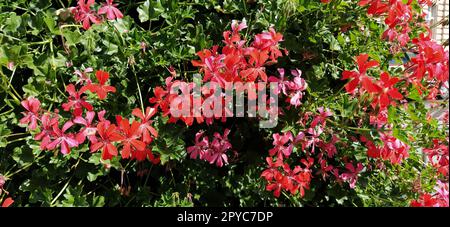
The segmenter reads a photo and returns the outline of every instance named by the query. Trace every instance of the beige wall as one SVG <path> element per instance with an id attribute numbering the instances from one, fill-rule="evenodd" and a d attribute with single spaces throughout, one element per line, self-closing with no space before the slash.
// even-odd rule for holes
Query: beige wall
<path id="1" fill-rule="evenodd" d="M 431 16 L 430 20 L 431 18 L 430 24 L 432 25 L 440 21 L 445 17 L 446 17 L 448 21 L 449 13 L 449 2 L 450 0 L 435 0 L 433 5 L 430 10 Z M 446 26 L 444 26 L 440 25 L 435 27 L 432 29 L 433 33 L 433 39 L 434 39 L 439 42 L 442 43 L 448 39 L 449 39 L 449 29 L 448 22 Z"/>

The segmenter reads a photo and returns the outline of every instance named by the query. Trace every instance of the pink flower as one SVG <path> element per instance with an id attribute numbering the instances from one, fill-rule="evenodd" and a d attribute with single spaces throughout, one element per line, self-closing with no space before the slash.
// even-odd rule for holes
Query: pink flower
<path id="1" fill-rule="evenodd" d="M 89 68 L 86 68 L 83 72 L 79 70 L 75 70 L 74 73 L 74 74 L 78 76 L 78 80 L 77 80 L 76 84 L 83 84 L 88 85 L 86 84 L 91 84 L 92 82 L 87 73 L 93 72 L 93 70 L 90 66 Z"/>
<path id="2" fill-rule="evenodd" d="M 355 188 L 358 177 L 358 174 L 362 171 L 363 167 L 361 163 L 357 163 L 356 168 L 354 167 L 352 163 L 346 163 L 345 166 L 348 171 L 342 174 L 341 175 L 342 179 L 347 182 L 349 183 L 351 189 Z"/>
<path id="3" fill-rule="evenodd" d="M 32 130 L 36 129 L 37 125 L 37 120 L 39 120 L 39 115 L 38 113 L 40 109 L 40 104 L 41 104 L 39 100 L 33 97 L 29 97 L 28 99 L 21 102 L 21 104 L 27 111 L 28 112 L 23 112 L 21 113 L 25 116 L 18 122 L 21 124 L 25 124 L 30 126 L 28 127 Z"/>
<path id="4" fill-rule="evenodd" d="M 392 164 L 397 164 L 401 163 L 403 159 L 405 159 L 409 157 L 409 146 L 398 139 L 390 135 L 382 133 L 380 133 L 380 137 L 384 144 L 380 151 L 381 158 L 385 160 L 390 160 Z"/>
<path id="5" fill-rule="evenodd" d="M 78 146 L 79 144 L 74 138 L 73 134 L 65 134 L 65 131 L 70 128 L 73 124 L 73 122 L 72 121 L 68 121 L 63 125 L 62 129 L 59 129 L 58 125 L 53 125 L 53 130 L 55 134 L 56 139 L 47 146 L 47 149 L 52 150 L 59 146 L 61 147 L 61 153 L 65 155 L 70 153 L 70 148 Z"/>
<path id="6" fill-rule="evenodd" d="M 120 10 L 116 8 L 117 4 L 113 4 L 113 0 L 107 0 L 107 2 L 103 4 L 103 6 L 98 10 L 98 14 L 100 15 L 105 14 L 107 15 L 108 20 L 113 20 L 117 18 L 119 19 L 124 17 Z"/>
<path id="7" fill-rule="evenodd" d="M 203 160 L 207 161 L 211 164 L 216 164 L 216 166 L 221 167 L 225 164 L 228 164 L 228 158 L 226 154 L 228 150 L 232 149 L 232 146 L 228 139 L 228 135 L 231 131 L 227 128 L 222 135 L 218 133 L 214 133 L 214 137 L 212 142 L 209 142 L 209 138 L 201 131 L 196 134 L 195 145 L 187 148 L 187 150 L 190 155 L 190 157 L 194 159 L 198 157 Z"/>
<path id="8" fill-rule="evenodd" d="M 332 114 L 332 113 L 328 108 L 324 109 L 324 107 L 320 107 L 318 108 L 319 114 L 318 116 L 317 114 L 312 122 L 310 127 L 313 128 L 318 124 L 322 124 L 322 127 L 325 127 L 326 123 L 326 118 L 333 115 Z"/>
<path id="9" fill-rule="evenodd" d="M 82 22 L 84 30 L 88 30 L 90 27 L 92 22 L 93 23 L 99 24 L 102 20 L 97 16 L 95 11 L 91 10 L 91 6 L 95 3 L 95 0 L 87 0 L 87 2 L 84 1 L 86 0 L 78 0 L 77 5 L 78 3 L 77 7 L 73 8 L 72 11 L 73 12 L 75 21 L 80 22 Z"/>
<path id="10" fill-rule="evenodd" d="M 205 154 L 209 151 L 209 141 L 207 136 L 204 136 L 204 132 L 202 131 L 200 131 L 196 133 L 195 140 L 195 145 L 193 146 L 188 147 L 187 150 L 188 154 L 190 154 L 190 158 L 195 159 L 198 157 L 203 160 L 205 158 Z"/>
<path id="11" fill-rule="evenodd" d="M 53 127 L 58 125 L 58 114 L 54 117 L 52 117 L 50 113 L 46 113 L 41 116 L 41 128 L 40 126 L 41 131 L 37 134 L 35 135 L 34 139 L 38 141 L 41 141 L 40 148 L 42 150 L 46 149 L 50 142 L 52 137 L 56 136 L 56 134 L 53 129 Z"/>
<path id="12" fill-rule="evenodd" d="M 212 142 L 211 143 L 211 148 L 208 153 L 207 153 L 205 158 L 211 164 L 216 163 L 217 167 L 221 167 L 225 164 L 228 164 L 228 158 L 226 154 L 227 151 L 232 148 L 232 146 L 228 139 L 228 135 L 230 131 L 229 129 L 226 129 L 222 135 L 221 136 L 218 132 L 214 133 L 214 138 Z"/>
<path id="13" fill-rule="evenodd" d="M 290 97 L 289 101 L 291 105 L 295 106 L 296 107 L 300 105 L 301 105 L 301 100 L 303 96 L 303 91 L 307 89 L 307 85 L 306 81 L 302 78 L 301 79 L 302 72 L 298 69 L 294 70 L 291 70 L 291 74 L 294 75 L 294 79 L 287 84 L 288 90 L 289 88 Z"/>
<path id="14" fill-rule="evenodd" d="M 277 133 L 273 134 L 273 140 L 274 138 L 273 144 L 275 147 L 269 150 L 269 155 L 273 157 L 276 153 L 280 159 L 283 159 L 283 154 L 285 158 L 286 157 L 289 157 L 293 149 L 293 144 L 289 143 L 293 141 L 293 137 L 291 132 L 287 132 L 282 135 L 281 135 Z"/>
<path id="15" fill-rule="evenodd" d="M 79 124 L 85 126 L 76 134 L 76 139 L 79 144 L 84 143 L 84 142 L 87 136 L 89 140 L 92 144 L 97 142 L 96 134 L 97 130 L 96 126 L 92 123 L 95 116 L 95 112 L 91 111 L 88 111 L 85 118 L 78 116 L 73 120 L 74 123 Z"/>

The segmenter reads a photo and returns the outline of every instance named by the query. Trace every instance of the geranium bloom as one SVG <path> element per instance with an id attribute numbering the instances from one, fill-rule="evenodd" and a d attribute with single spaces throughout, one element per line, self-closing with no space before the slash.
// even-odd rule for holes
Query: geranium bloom
<path id="1" fill-rule="evenodd" d="M 344 71 L 342 74 L 342 79 L 351 79 L 351 81 L 345 85 L 345 87 L 348 93 L 353 93 L 359 84 L 361 84 L 363 89 L 369 92 L 377 92 L 379 89 L 373 82 L 372 80 L 366 73 L 369 68 L 375 67 L 379 65 L 378 61 L 373 60 L 369 61 L 369 57 L 368 54 L 361 54 L 355 58 L 358 66 L 358 71 Z"/>
<path id="2" fill-rule="evenodd" d="M 278 171 L 278 167 L 282 166 L 283 164 L 281 159 L 277 159 L 276 162 L 273 162 L 273 158 L 271 157 L 266 157 L 266 161 L 268 165 L 268 168 L 262 172 L 261 177 L 264 177 L 267 181 L 271 181 L 274 177 L 275 172 Z"/>
<path id="3" fill-rule="evenodd" d="M 104 122 L 100 122 L 97 126 L 97 131 L 100 136 L 100 140 L 98 142 L 91 144 L 90 149 L 91 152 L 94 152 L 100 149 L 102 149 L 102 159 L 106 160 L 110 159 L 118 154 L 117 149 L 112 143 L 113 142 L 120 141 L 126 138 L 116 130 L 116 125 L 112 124 L 108 126 L 106 126 Z"/>
<path id="4" fill-rule="evenodd" d="M 288 182 L 288 179 L 284 176 L 278 171 L 277 170 L 274 174 L 274 182 L 267 184 L 266 189 L 268 191 L 274 191 L 274 196 L 278 198 L 280 195 L 282 190 Z"/>
<path id="5" fill-rule="evenodd" d="M 431 148 L 427 148 L 423 149 L 423 151 L 428 157 L 429 162 L 441 173 L 445 176 L 448 176 L 449 170 L 449 147 L 441 141 L 434 139 L 433 142 L 433 147 Z"/>
<path id="6" fill-rule="evenodd" d="M 56 136 L 56 134 L 53 129 L 54 125 L 58 125 L 58 116 L 52 117 L 50 113 L 46 113 L 41 116 L 41 125 L 40 129 L 41 131 L 37 134 L 35 135 L 34 139 L 38 141 L 41 141 L 40 148 L 42 150 L 46 149 L 51 140 L 52 137 Z"/>
<path id="7" fill-rule="evenodd" d="M 295 106 L 296 107 L 300 105 L 301 104 L 301 100 L 303 96 L 303 91 L 307 89 L 307 85 L 306 81 L 302 78 L 301 79 L 302 72 L 298 69 L 294 70 L 291 70 L 291 73 L 294 77 L 293 81 L 290 81 L 287 85 L 289 89 L 290 97 L 289 101 L 291 105 Z"/>
<path id="8" fill-rule="evenodd" d="M 123 14 L 121 13 L 119 9 L 116 8 L 117 4 L 113 4 L 113 0 L 106 0 L 106 4 L 105 2 L 102 7 L 98 10 L 98 13 L 99 15 L 106 14 L 108 19 L 111 20 L 123 18 Z"/>
<path id="9" fill-rule="evenodd" d="M 339 138 L 335 135 L 333 135 L 331 141 L 327 143 L 324 141 L 320 141 L 319 144 L 320 148 L 324 151 L 327 152 L 327 156 L 330 158 L 332 158 L 336 153 L 337 155 L 337 149 L 335 145 L 339 140 Z"/>
<path id="10" fill-rule="evenodd" d="M 230 133 L 230 129 L 225 129 L 225 130 L 222 136 L 218 132 L 214 133 L 214 138 L 210 146 L 211 148 L 207 154 L 206 153 L 205 159 L 211 164 L 216 163 L 217 167 L 221 167 L 225 164 L 228 164 L 228 158 L 226 154 L 227 151 L 232 148 L 232 146 L 228 139 L 228 134 Z"/>
<path id="11" fill-rule="evenodd" d="M 378 86 L 381 88 L 380 92 L 376 95 L 374 100 L 373 101 L 373 106 L 379 105 L 381 109 L 382 109 L 386 108 L 390 103 L 391 105 L 391 100 L 396 99 L 394 100 L 399 100 L 403 99 L 403 98 L 402 94 L 393 86 L 399 81 L 399 78 L 394 78 L 390 77 L 388 73 L 384 72 L 382 72 L 380 78 L 381 79 L 378 83 Z"/>
<path id="12" fill-rule="evenodd" d="M 282 56 L 282 54 L 278 47 L 279 42 L 283 41 L 283 35 L 280 33 L 278 33 L 271 27 L 268 32 L 263 32 L 260 34 L 255 35 L 255 38 L 251 45 L 253 47 L 259 49 L 263 51 L 269 51 L 269 54 L 271 62 L 273 63 L 277 62 L 277 58 L 281 56 Z"/>
<path id="13" fill-rule="evenodd" d="M 59 146 L 61 147 L 61 153 L 65 155 L 69 154 L 70 152 L 70 148 L 78 146 L 79 144 L 75 139 L 73 134 L 65 134 L 65 131 L 71 127 L 72 125 L 73 127 L 73 122 L 71 121 L 67 121 L 60 130 L 57 124 L 53 125 L 53 129 L 56 138 L 50 143 L 48 144 L 47 149 L 52 150 Z"/>
<path id="14" fill-rule="evenodd" d="M 39 120 L 39 114 L 40 106 L 41 104 L 39 100 L 33 97 L 29 97 L 29 98 L 21 102 L 21 104 L 27 111 L 28 112 L 23 112 L 21 113 L 25 116 L 18 122 L 21 124 L 26 124 L 32 130 L 36 129 L 37 125 L 37 121 Z"/>
<path id="15" fill-rule="evenodd" d="M 380 150 L 380 156 L 385 160 L 389 160 L 394 164 L 398 164 L 402 162 L 402 160 L 403 160 L 409 157 L 409 146 L 400 140 L 390 135 L 384 133 L 380 133 L 380 137 L 383 142 L 383 146 Z"/>
<path id="16" fill-rule="evenodd" d="M 93 125 L 93 120 L 95 116 L 95 112 L 91 111 L 88 111 L 85 118 L 84 118 L 80 116 L 76 117 L 73 121 L 74 123 L 79 124 L 85 126 L 76 134 L 76 139 L 80 144 L 84 142 L 87 136 L 91 143 L 96 143 L 97 141 L 96 135 L 97 129 L 95 125 Z"/>
<path id="17" fill-rule="evenodd" d="M 363 6 L 370 5 L 368 10 L 368 14 L 377 15 L 379 15 L 387 11 L 388 7 L 389 6 L 381 1 L 383 0 L 360 0 L 358 4 L 358 5 Z"/>
<path id="18" fill-rule="evenodd" d="M 62 106 L 65 111 L 70 111 L 68 110 L 73 109 L 73 115 L 75 116 L 79 116 L 83 113 L 83 108 L 85 108 L 89 111 L 93 111 L 93 106 L 89 103 L 87 102 L 85 97 L 82 97 L 82 94 L 86 91 L 86 87 L 82 87 L 79 91 L 76 91 L 74 84 L 70 84 L 66 86 L 66 90 L 69 94 L 68 101 L 67 103 L 63 103 Z"/>
<path id="19" fill-rule="evenodd" d="M 257 49 L 253 48 L 250 51 L 249 56 L 250 54 L 249 64 L 253 66 L 247 69 L 241 71 L 240 75 L 243 80 L 245 81 L 252 82 L 256 80 L 259 76 L 263 81 L 267 81 L 267 76 L 265 72 L 265 67 L 263 67 L 263 66 L 269 58 L 268 51 L 261 51 Z"/>
<path id="20" fill-rule="evenodd" d="M 346 163 L 345 166 L 348 172 L 342 173 L 341 176 L 343 180 L 349 183 L 351 189 L 355 188 L 358 177 L 358 174 L 362 171 L 363 167 L 361 163 L 357 163 L 356 168 L 354 167 L 352 163 Z"/>
<path id="21" fill-rule="evenodd" d="M 136 149 L 131 151 L 131 158 L 140 161 L 144 161 L 147 157 L 151 163 L 155 165 L 159 163 L 160 161 L 160 157 L 156 157 L 153 153 L 151 149 L 147 147 L 148 148 L 146 148 L 142 150 L 138 150 Z"/>
<path id="22" fill-rule="evenodd" d="M 282 135 L 281 135 L 277 133 L 273 134 L 273 140 L 274 138 L 273 144 L 275 147 L 269 150 L 269 155 L 272 156 L 277 155 L 278 158 L 283 159 L 283 155 L 285 157 L 289 157 L 291 153 L 293 148 L 293 144 L 289 142 L 293 142 L 293 137 L 291 132 L 287 132 Z"/>
<path id="23" fill-rule="evenodd" d="M 108 93 L 111 92 L 116 92 L 116 88 L 112 86 L 108 85 L 105 85 L 109 78 L 109 73 L 101 70 L 97 70 L 99 71 L 96 71 L 96 77 L 99 82 L 99 84 L 96 84 L 92 83 L 85 86 L 85 87 L 92 92 L 97 94 L 100 100 L 102 100 L 106 98 Z"/>
<path id="24" fill-rule="evenodd" d="M 278 83 L 277 90 L 275 91 L 277 95 L 281 92 L 285 95 L 288 95 L 287 92 L 290 81 L 289 81 L 284 77 L 285 75 L 285 70 L 282 68 L 278 68 L 277 71 L 279 72 L 280 76 L 279 80 L 278 78 L 274 76 L 270 76 L 268 79 L 269 82 L 276 82 Z"/>
<path id="25" fill-rule="evenodd" d="M 141 151 L 145 150 L 146 146 L 147 145 L 143 142 L 139 140 L 140 135 L 139 131 L 140 123 L 136 121 L 134 121 L 130 124 L 128 119 L 123 119 L 118 123 L 120 126 L 121 130 L 122 130 L 125 137 L 121 142 L 123 146 L 121 154 L 122 154 L 122 158 L 127 159 L 125 158 L 130 158 L 131 156 L 132 151 L 137 150 Z"/>
<path id="26" fill-rule="evenodd" d="M 76 83 L 77 84 L 90 84 L 92 82 L 87 73 L 89 73 L 93 72 L 93 69 L 90 67 L 87 68 L 83 70 L 85 71 L 76 70 L 75 69 L 74 74 L 77 75 L 78 79 Z"/>
<path id="27" fill-rule="evenodd" d="M 196 133 L 195 138 L 195 145 L 193 146 L 188 147 L 187 150 L 188 154 L 190 154 L 190 158 L 195 159 L 198 157 L 200 158 L 198 159 L 203 159 L 205 158 L 205 154 L 209 151 L 209 141 L 207 136 L 204 136 L 204 132 L 202 131 L 200 131 Z"/>
<path id="28" fill-rule="evenodd" d="M 135 108 L 132 112 L 132 114 L 140 119 L 139 133 L 142 135 L 143 141 L 143 142 L 147 143 L 147 144 L 152 142 L 152 138 L 151 138 L 150 134 L 154 136 L 155 138 L 158 137 L 158 132 L 151 126 L 152 120 L 149 120 L 156 114 L 156 110 L 155 108 L 147 107 L 145 112 L 145 116 L 141 109 L 137 108 Z"/>
<path id="29" fill-rule="evenodd" d="M 77 5 L 78 6 L 72 9 L 72 14 L 74 14 L 74 20 L 78 22 L 82 22 L 84 30 L 88 30 L 90 27 L 92 22 L 93 23 L 99 24 L 102 20 L 97 16 L 95 11 L 91 9 L 91 7 L 95 2 L 95 0 L 87 0 L 87 2 L 84 0 L 78 0 Z"/>
<path id="30" fill-rule="evenodd" d="M 438 206 L 438 202 L 431 194 L 427 193 L 423 193 L 422 195 L 421 193 L 419 200 L 413 200 L 410 205 L 413 207 L 434 207 Z"/>
<path id="31" fill-rule="evenodd" d="M 320 107 L 318 108 L 319 114 L 320 115 L 316 115 L 313 120 L 310 127 L 313 128 L 318 124 L 321 124 L 323 128 L 324 127 L 325 127 L 326 122 L 326 118 L 329 118 L 327 117 L 332 116 L 332 113 L 328 108 L 324 109 L 324 107 Z"/>

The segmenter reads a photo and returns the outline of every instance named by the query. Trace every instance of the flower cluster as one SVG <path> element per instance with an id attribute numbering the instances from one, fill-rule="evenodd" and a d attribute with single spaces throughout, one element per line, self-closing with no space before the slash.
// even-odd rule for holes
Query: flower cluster
<path id="1" fill-rule="evenodd" d="M 230 131 L 229 129 L 225 129 L 223 135 L 217 132 L 214 133 L 212 142 L 208 137 L 203 130 L 196 133 L 195 138 L 195 145 L 187 148 L 188 153 L 192 159 L 198 159 L 204 160 L 212 164 L 216 163 L 216 166 L 221 167 L 228 164 L 228 160 L 227 151 L 231 150 L 232 146 L 228 138 Z"/>
<path id="2" fill-rule="evenodd" d="M 106 18 L 109 20 L 113 20 L 123 18 L 123 14 L 121 12 L 117 7 L 117 4 L 113 4 L 113 0 L 106 0 L 106 2 L 102 4 L 102 6 L 96 12 L 93 8 L 94 4 L 95 4 L 95 0 L 78 0 L 76 7 L 71 7 L 71 12 L 74 16 L 74 20 L 77 22 L 81 22 L 85 30 L 89 29 L 92 23 L 98 24 L 102 22 L 102 18 L 101 15 L 106 14 Z"/>
<path id="3" fill-rule="evenodd" d="M 20 124 L 27 125 L 30 130 L 36 131 L 34 138 L 36 141 L 40 141 L 40 148 L 43 150 L 53 150 L 59 147 L 61 153 L 65 155 L 69 154 L 72 148 L 77 147 L 87 141 L 90 143 L 90 152 L 102 151 L 102 159 L 107 160 L 118 155 L 117 147 L 121 146 L 121 157 L 124 159 L 134 159 L 140 161 L 148 159 L 155 164 L 159 163 L 159 158 L 154 156 L 149 145 L 158 135 L 157 131 L 151 126 L 152 122 L 151 118 L 156 114 L 156 109 L 147 107 L 145 112 L 136 107 L 131 113 L 140 120 L 132 120 L 131 124 L 129 119 L 124 118 L 121 116 L 116 116 L 116 125 L 105 118 L 106 110 L 95 112 L 91 103 L 88 102 L 86 92 L 89 91 L 96 94 L 100 100 L 105 99 L 110 92 L 116 92 L 115 87 L 107 84 L 109 77 L 109 73 L 101 70 L 95 72 L 98 83 L 93 83 L 87 74 L 91 69 L 82 73 L 76 71 L 75 75 L 79 75 L 79 85 L 72 84 L 66 85 L 66 90 L 69 95 L 67 102 L 62 104 L 63 111 L 71 111 L 72 118 L 67 120 L 62 118 L 58 109 L 52 112 L 41 109 L 41 102 L 32 96 L 21 102 L 22 106 L 27 110 L 23 113 L 24 117 L 20 120 Z M 60 128 L 60 120 L 65 120 Z M 79 130 L 72 130 L 77 127 Z"/>
<path id="4" fill-rule="evenodd" d="M 411 89 L 416 89 L 420 95 L 426 95 L 427 99 L 434 100 L 440 94 L 442 85 L 448 88 L 449 72 L 448 61 L 449 63 L 448 53 L 443 46 L 431 39 L 431 31 L 426 23 L 417 23 L 418 19 L 423 18 L 425 14 L 413 9 L 418 5 L 430 5 L 432 1 L 426 0 L 414 1 L 388 0 L 359 0 L 359 6 L 368 6 L 368 14 L 373 16 L 384 17 L 384 23 L 389 27 L 383 34 L 383 39 L 388 39 L 392 47 L 390 52 L 397 53 L 401 48 L 410 50 L 414 54 L 410 61 L 403 63 L 404 70 L 400 78 L 391 78 L 387 72 L 383 72 L 379 75 L 380 80 L 367 75 L 367 69 L 378 66 L 378 61 L 368 61 L 368 55 L 362 54 L 356 57 L 358 71 L 344 71 L 342 79 L 352 79 L 345 85 L 347 92 L 354 95 L 368 93 L 371 99 L 374 113 L 370 118 L 370 123 L 378 128 L 383 127 L 389 131 L 378 134 L 383 143 L 380 147 L 362 135 L 360 140 L 367 146 L 367 153 L 369 157 L 387 160 L 394 164 L 399 164 L 408 157 L 409 146 L 393 136 L 389 130 L 391 125 L 386 125 L 388 113 L 387 106 L 396 105 L 396 100 L 406 104 L 400 91 L 404 92 L 408 89 L 399 90 L 396 85 L 400 83 L 404 89 L 411 85 Z M 447 141 L 435 139 L 433 141 L 433 147 L 422 149 L 424 154 L 428 156 L 428 162 L 435 168 L 437 173 L 443 175 L 445 182 L 438 183 L 439 193 L 433 195 L 428 193 L 422 192 L 419 199 L 411 203 L 412 206 L 448 206 L 448 144 L 448 136 Z M 417 36 L 412 38 L 412 25 L 428 32 L 419 31 Z M 447 199 L 440 199 L 443 194 Z"/>
<path id="5" fill-rule="evenodd" d="M 279 42 L 283 41 L 283 36 L 272 28 L 268 31 L 255 35 L 252 43 L 248 46 L 244 45 L 248 41 L 242 38 L 239 32 L 248 26 L 245 21 L 239 22 L 233 21 L 231 26 L 232 30 L 223 32 L 223 42 L 226 44 L 220 50 L 218 46 L 196 52 L 201 60 L 193 60 L 192 65 L 200 68 L 199 72 L 203 74 L 202 82 L 214 82 L 209 89 L 202 88 L 196 99 L 193 95 L 184 95 L 182 100 L 175 101 L 175 98 L 179 97 L 178 94 L 171 94 L 171 91 L 178 89 L 184 94 L 190 94 L 194 92 L 195 82 L 187 82 L 176 79 L 177 75 L 173 68 L 169 69 L 171 76 L 165 79 L 165 85 L 155 87 L 154 91 L 154 95 L 149 101 L 153 104 L 153 108 L 159 108 L 164 116 L 170 116 L 168 123 L 173 123 L 179 120 L 183 121 L 186 125 L 191 126 L 195 121 L 199 124 L 206 122 L 209 125 L 213 123 L 215 119 L 221 119 L 223 123 L 227 120 L 223 115 L 232 114 L 231 110 L 226 106 L 227 100 L 225 100 L 222 89 L 225 88 L 226 83 L 243 82 L 278 82 L 281 90 L 287 97 L 287 102 L 295 106 L 299 106 L 303 93 L 307 86 L 306 82 L 301 76 L 301 70 L 292 70 L 291 72 L 294 77 L 292 81 L 285 80 L 283 68 L 278 70 L 282 78 L 280 79 L 274 76 L 268 76 L 265 67 L 272 64 L 276 63 L 278 58 L 283 55 L 279 47 Z M 202 106 L 209 97 L 216 95 L 218 90 L 222 91 L 222 94 L 218 96 L 222 104 L 222 116 L 205 116 L 201 114 L 203 107 L 199 109 L 191 108 L 189 113 L 181 116 L 173 116 L 170 111 L 170 107 L 175 102 L 179 109 L 182 109 L 182 105 L 188 103 L 198 106 Z M 252 100 L 257 98 L 256 93 L 250 91 L 247 98 Z M 257 86 L 255 85 L 256 89 L 266 89 Z M 209 107 L 214 110 L 214 106 L 212 103 Z M 242 88 L 237 87 L 236 89 L 245 89 L 244 85 Z"/>
<path id="6" fill-rule="evenodd" d="M 299 123 L 305 126 L 310 122 L 308 129 L 301 131 L 294 137 L 290 131 L 281 134 L 277 133 L 273 134 L 273 143 L 274 147 L 269 150 L 269 155 L 266 159 L 268 165 L 267 169 L 262 172 L 261 177 L 265 178 L 268 182 L 266 190 L 270 191 L 274 191 L 274 195 L 278 197 L 283 189 L 294 195 L 299 191 L 302 198 L 305 193 L 304 189 L 309 189 L 309 185 L 314 174 L 320 175 L 325 182 L 330 176 L 334 176 L 336 183 L 347 182 L 351 188 L 355 188 L 359 173 L 365 168 L 361 163 L 354 164 L 346 158 L 343 159 L 344 166 L 342 167 L 332 165 L 328 163 L 337 159 L 337 152 L 336 143 L 340 141 L 338 137 L 334 134 L 328 142 L 321 137 L 326 126 L 327 118 L 333 115 L 331 111 L 323 107 L 318 107 L 318 114 L 306 113 Z M 294 147 L 300 147 L 306 157 L 300 160 L 301 165 L 296 165 L 292 171 L 288 163 L 289 158 L 293 152 Z M 315 168 L 314 163 L 321 166 Z"/>
<path id="7" fill-rule="evenodd" d="M 283 36 L 272 28 L 268 31 L 255 35 L 253 42 L 249 46 L 245 46 L 247 41 L 240 36 L 239 32 L 247 27 L 246 22 L 241 22 L 233 21 L 231 26 L 232 30 L 223 32 L 223 41 L 226 45 L 219 51 L 219 46 L 214 46 L 211 50 L 207 49 L 199 51 L 197 54 L 201 59 L 192 61 L 193 66 L 200 67 L 200 72 L 204 74 L 203 81 L 205 82 L 212 81 L 218 83 L 223 88 L 226 82 L 256 82 L 258 78 L 263 81 L 267 81 L 268 77 L 266 73 L 265 66 L 276 63 L 278 58 L 283 55 L 279 48 L 279 42 L 283 41 Z"/>
<path id="8" fill-rule="evenodd" d="M 287 97 L 286 102 L 293 106 L 297 107 L 301 104 L 301 100 L 307 87 L 306 81 L 301 77 L 302 73 L 300 69 L 291 70 L 291 74 L 295 77 L 291 80 L 287 80 L 284 76 L 285 74 L 285 70 L 279 67 L 278 71 L 280 75 L 280 79 L 274 76 L 269 76 L 269 82 L 277 82 L 278 84 L 277 95 L 281 92 Z"/>
<path id="9" fill-rule="evenodd" d="M 449 174 L 449 152 L 448 141 L 446 146 L 443 141 L 435 140 L 437 139 L 433 140 L 433 147 L 431 148 L 427 148 L 423 149 L 423 152 L 428 156 L 428 160 L 437 171 L 448 178 Z"/>
<path id="10" fill-rule="evenodd" d="M 428 193 L 421 193 L 418 200 L 415 200 L 411 201 L 411 206 L 414 207 L 448 207 L 449 205 L 449 182 L 445 183 L 440 181 L 438 181 L 436 186 L 435 189 L 435 193 L 432 194 Z"/>

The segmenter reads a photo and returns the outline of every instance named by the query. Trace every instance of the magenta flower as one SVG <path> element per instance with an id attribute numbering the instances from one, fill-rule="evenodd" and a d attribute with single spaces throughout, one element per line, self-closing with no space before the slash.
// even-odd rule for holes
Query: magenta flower
<path id="1" fill-rule="evenodd" d="M 289 157 L 293 149 L 293 144 L 289 142 L 293 142 L 293 137 L 291 133 L 292 132 L 287 132 L 282 135 L 281 135 L 277 133 L 273 134 L 273 140 L 274 138 L 273 144 L 275 147 L 269 150 L 269 155 L 273 157 L 276 153 L 280 159 L 283 159 L 283 154 L 285 158 L 286 157 Z"/>
<path id="2" fill-rule="evenodd" d="M 62 129 L 59 129 L 58 125 L 53 125 L 53 130 L 55 134 L 56 138 L 54 141 L 49 144 L 48 143 L 47 149 L 52 150 L 59 146 L 61 147 L 61 153 L 65 155 L 70 153 L 70 148 L 78 146 L 79 144 L 75 139 L 73 135 L 74 134 L 65 134 L 65 131 L 70 128 L 73 124 L 73 122 L 72 121 L 68 121 L 63 125 Z"/>
<path id="3" fill-rule="evenodd" d="M 103 5 L 98 11 L 98 13 L 99 15 L 106 14 L 108 20 L 113 20 L 117 18 L 119 19 L 124 17 L 120 10 L 116 8 L 117 4 L 113 4 L 113 0 L 107 0 Z"/>
<path id="4" fill-rule="evenodd" d="M 21 102 L 21 104 L 27 111 L 28 112 L 23 112 L 21 113 L 25 116 L 18 122 L 21 124 L 25 124 L 30 126 L 28 127 L 32 130 L 36 129 L 37 125 L 37 121 L 39 120 L 39 115 L 38 113 L 40 109 L 40 104 L 41 104 L 39 100 L 33 97 L 29 97 L 28 99 Z"/>

